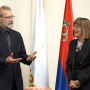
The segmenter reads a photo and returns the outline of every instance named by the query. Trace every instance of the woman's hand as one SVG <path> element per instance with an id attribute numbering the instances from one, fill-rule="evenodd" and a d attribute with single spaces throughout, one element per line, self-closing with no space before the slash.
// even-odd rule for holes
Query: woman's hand
<path id="1" fill-rule="evenodd" d="M 75 80 L 70 80 L 70 82 L 69 83 L 71 88 L 79 88 L 81 85 L 79 81 L 80 80 L 77 80 L 73 81 Z"/>
<path id="2" fill-rule="evenodd" d="M 74 81 L 73 81 L 77 87 L 80 87 L 81 85 L 79 81 L 80 80 L 76 80 Z"/>

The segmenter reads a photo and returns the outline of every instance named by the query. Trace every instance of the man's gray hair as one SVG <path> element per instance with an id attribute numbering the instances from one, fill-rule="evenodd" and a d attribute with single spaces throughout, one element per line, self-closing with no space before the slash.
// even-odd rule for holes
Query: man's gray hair
<path id="1" fill-rule="evenodd" d="M 0 7 L 0 17 L 2 17 L 2 13 L 1 10 L 3 9 L 7 10 L 11 10 L 11 8 L 7 6 L 4 5 Z"/>

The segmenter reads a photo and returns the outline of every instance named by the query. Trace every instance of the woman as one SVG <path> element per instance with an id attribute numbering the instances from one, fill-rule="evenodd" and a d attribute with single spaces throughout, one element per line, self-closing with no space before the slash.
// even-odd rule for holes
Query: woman
<path id="1" fill-rule="evenodd" d="M 90 36 L 90 23 L 89 19 L 85 18 L 77 18 L 74 22 L 72 28 L 73 26 L 73 36 L 77 38 L 77 39 L 71 41 L 69 45 L 69 51 L 67 60 L 66 65 L 66 69 L 67 77 L 69 84 L 71 88 L 71 90 L 90 90 L 90 38 L 89 40 Z"/>

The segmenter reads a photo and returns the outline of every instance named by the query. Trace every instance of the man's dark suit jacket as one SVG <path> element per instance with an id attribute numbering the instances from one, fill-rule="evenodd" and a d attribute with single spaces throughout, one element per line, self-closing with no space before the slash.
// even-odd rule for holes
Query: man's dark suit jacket
<path id="1" fill-rule="evenodd" d="M 6 59 L 9 55 L 10 57 L 10 55 L 7 42 L 5 37 L 3 33 L 1 31 L 2 28 L 0 26 L 0 90 L 11 90 L 13 82 L 13 76 L 15 77 L 15 81 L 17 89 L 18 90 L 23 90 L 23 83 L 21 71 L 20 64 L 19 62 L 17 63 L 12 64 L 8 63 L 7 65 L 6 60 Z M 26 51 L 24 45 L 23 40 L 19 32 L 12 30 L 10 30 L 11 38 L 11 51 L 13 52 L 13 56 L 14 60 L 16 58 L 20 58 L 21 56 L 22 60 L 21 61 L 22 63 L 30 65 L 31 62 L 27 62 L 26 59 L 28 56 L 26 53 Z"/>
<path id="2" fill-rule="evenodd" d="M 78 60 L 75 60 L 75 56 L 77 43 L 77 38 L 76 40 L 72 40 L 69 45 L 69 52 L 66 64 L 66 70 L 68 81 L 71 80 L 75 80 L 76 79 L 80 81 L 81 85 L 83 85 L 89 81 L 90 83 L 90 39 L 87 39 L 85 40 L 80 52 L 76 59 Z M 75 64 L 75 61 L 77 61 L 79 62 L 76 62 L 76 66 Z"/>

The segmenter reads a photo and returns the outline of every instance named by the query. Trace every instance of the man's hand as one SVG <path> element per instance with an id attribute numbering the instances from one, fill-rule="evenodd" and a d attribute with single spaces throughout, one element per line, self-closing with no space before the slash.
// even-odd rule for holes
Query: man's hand
<path id="1" fill-rule="evenodd" d="M 13 53 L 11 53 L 11 55 L 6 58 L 6 63 L 18 63 L 22 58 L 13 59 Z"/>
<path id="2" fill-rule="evenodd" d="M 36 55 L 37 51 L 35 52 L 29 56 L 28 56 L 26 60 L 30 62 L 34 60 L 36 58 L 35 53 Z"/>

